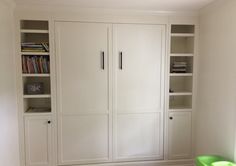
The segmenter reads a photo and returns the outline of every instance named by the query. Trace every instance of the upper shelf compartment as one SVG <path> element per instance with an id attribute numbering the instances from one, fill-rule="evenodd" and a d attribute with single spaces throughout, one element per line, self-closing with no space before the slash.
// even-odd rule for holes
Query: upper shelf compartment
<path id="1" fill-rule="evenodd" d="M 20 24 L 21 40 L 21 52 L 28 53 L 49 53 L 49 32 L 48 21 L 36 20 L 21 20 Z"/>
<path id="2" fill-rule="evenodd" d="M 195 30 L 194 25 L 171 25 L 171 54 L 176 54 L 174 55 L 183 54 L 194 54 L 194 36 Z"/>
<path id="3" fill-rule="evenodd" d="M 194 34 L 195 30 L 194 25 L 172 25 L 171 28 L 171 33 L 174 34 Z"/>
<path id="4" fill-rule="evenodd" d="M 41 32 L 39 31 L 44 32 L 48 31 L 49 27 L 48 29 L 48 21 L 34 20 L 21 20 L 21 30 L 23 30 L 27 32 L 27 30 L 34 30 L 34 32 L 36 32 L 38 31 L 36 30 L 40 30 L 37 32 Z"/>

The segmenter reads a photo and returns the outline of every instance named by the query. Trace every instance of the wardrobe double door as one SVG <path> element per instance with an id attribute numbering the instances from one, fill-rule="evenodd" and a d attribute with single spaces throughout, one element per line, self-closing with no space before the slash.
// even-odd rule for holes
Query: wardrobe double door
<path id="1" fill-rule="evenodd" d="M 164 27 L 159 25 L 146 25 L 124 24 L 118 24 L 113 26 L 113 48 L 114 70 L 113 74 L 114 78 L 113 95 L 113 112 L 114 136 L 113 140 L 114 146 L 113 153 L 115 160 L 138 160 L 159 159 L 163 159 L 163 106 L 164 82 L 163 84 L 164 69 L 165 33 Z"/>
<path id="2" fill-rule="evenodd" d="M 152 159 L 161 159 L 163 156 L 163 94 L 164 90 L 163 85 L 163 69 L 165 49 L 165 29 L 162 25 L 116 24 L 90 23 L 71 22 L 56 22 L 55 26 L 56 34 L 57 83 L 58 135 L 58 164 L 69 164 L 94 163 L 104 162 Z"/>

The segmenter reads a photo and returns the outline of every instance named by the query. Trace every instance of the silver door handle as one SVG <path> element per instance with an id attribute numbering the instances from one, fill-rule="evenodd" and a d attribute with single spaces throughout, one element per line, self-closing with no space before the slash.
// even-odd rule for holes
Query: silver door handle
<path id="1" fill-rule="evenodd" d="M 120 52 L 120 70 L 124 69 L 123 68 L 123 52 Z"/>
<path id="2" fill-rule="evenodd" d="M 103 61 L 105 61 L 104 57 L 105 59 L 104 51 L 102 51 L 102 65 L 101 66 L 102 70 L 105 70 L 105 62 Z"/>

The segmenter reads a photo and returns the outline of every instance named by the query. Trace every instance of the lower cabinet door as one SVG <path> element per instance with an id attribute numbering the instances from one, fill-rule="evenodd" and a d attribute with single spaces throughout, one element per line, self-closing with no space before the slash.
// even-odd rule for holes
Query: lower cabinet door
<path id="1" fill-rule="evenodd" d="M 51 117 L 49 116 L 26 116 L 25 119 L 25 148 L 26 162 L 26 166 L 51 166 L 52 164 L 51 156 L 52 150 L 51 146 L 52 144 L 52 140 L 51 136 L 52 134 L 51 121 Z"/>
<path id="2" fill-rule="evenodd" d="M 186 159 L 191 157 L 192 135 L 192 127 L 191 112 L 176 112 L 174 113 L 169 113 L 169 119 L 168 128 L 169 135 L 168 133 L 169 143 L 168 153 L 169 155 L 169 159 Z"/>

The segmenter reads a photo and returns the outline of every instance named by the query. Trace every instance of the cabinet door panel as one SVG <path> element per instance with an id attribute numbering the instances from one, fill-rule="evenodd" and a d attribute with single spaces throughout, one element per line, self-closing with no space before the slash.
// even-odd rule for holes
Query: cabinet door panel
<path id="1" fill-rule="evenodd" d="M 191 138 L 192 132 L 191 134 L 192 129 L 191 116 L 191 112 L 178 112 L 176 113 L 171 113 L 170 112 L 169 117 L 173 119 L 169 119 L 169 126 L 168 124 L 169 130 L 169 136 L 168 134 L 169 140 L 169 159 L 175 159 L 190 158 L 191 156 L 191 142 L 192 136 Z"/>
<path id="2" fill-rule="evenodd" d="M 165 40 L 165 30 L 164 26 L 154 25 L 124 24 L 118 24 L 113 26 L 113 42 L 114 46 L 113 53 L 114 59 L 113 63 L 114 69 L 114 131 L 114 158 L 117 160 L 131 160 L 158 159 L 163 158 L 163 113 L 164 83 L 164 70 Z"/>
<path id="3" fill-rule="evenodd" d="M 114 29 L 115 46 L 114 55 L 115 60 L 115 64 L 116 92 L 117 112 L 130 111 L 135 112 L 140 111 L 148 111 L 151 109 L 157 109 L 158 111 L 161 109 L 162 77 L 163 72 L 162 68 L 163 52 L 163 46 L 164 30 L 162 26 L 152 25 L 116 25 Z M 120 55 L 122 51 L 122 71 L 119 66 L 121 62 Z"/>
<path id="4" fill-rule="evenodd" d="M 38 116 L 34 116 L 30 117 L 30 116 L 25 118 L 25 140 L 26 160 L 26 165 L 29 166 L 50 166 L 51 164 L 51 125 L 47 123 L 49 119 L 50 121 L 50 117 Z"/>
<path id="5" fill-rule="evenodd" d="M 105 24 L 95 23 L 65 22 L 56 22 L 56 29 L 57 73 L 57 90 L 58 94 L 57 98 L 58 108 L 58 137 L 59 141 L 58 146 L 58 160 L 59 164 L 66 164 L 68 165 L 86 163 L 104 162 L 109 160 L 109 156 L 110 130 L 109 126 L 111 122 L 109 96 L 110 96 L 109 83 L 109 67 L 108 63 L 109 59 L 109 49 L 108 45 L 109 41 L 109 25 Z"/>
<path id="6" fill-rule="evenodd" d="M 108 158 L 108 116 L 100 115 L 102 116 L 67 116 L 62 118 L 61 123 L 62 126 L 61 131 L 63 134 L 60 141 L 62 145 L 62 158 L 63 162 L 66 162 L 80 160 L 107 160 Z"/>
<path id="7" fill-rule="evenodd" d="M 159 151 L 161 144 L 160 146 L 161 139 L 160 141 L 159 135 L 161 135 L 161 129 L 160 131 L 161 123 L 161 118 L 160 113 L 153 113 L 149 114 L 138 114 L 132 115 L 128 114 L 118 115 L 117 126 L 117 142 L 118 154 L 117 154 L 119 158 L 125 158 L 128 156 L 134 158 L 142 156 L 159 156 L 162 152 Z"/>
<path id="8" fill-rule="evenodd" d="M 67 114 L 81 113 L 85 113 L 92 112 L 90 113 L 106 112 L 108 109 L 108 39 L 108 26 L 105 24 L 99 24 L 71 22 L 60 22 L 56 24 L 57 38 L 57 43 L 58 75 L 58 91 L 60 95 L 61 105 L 60 111 Z M 102 52 L 104 52 L 104 71 L 102 68 L 103 58 Z"/>

